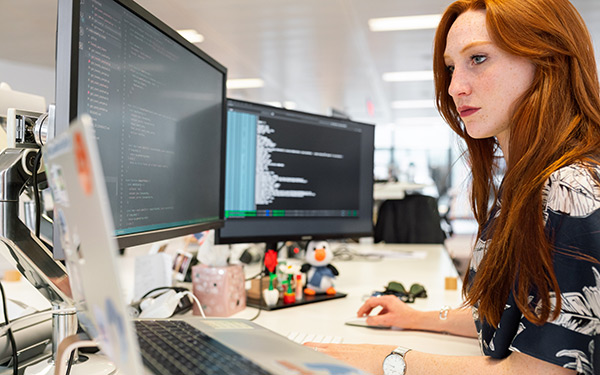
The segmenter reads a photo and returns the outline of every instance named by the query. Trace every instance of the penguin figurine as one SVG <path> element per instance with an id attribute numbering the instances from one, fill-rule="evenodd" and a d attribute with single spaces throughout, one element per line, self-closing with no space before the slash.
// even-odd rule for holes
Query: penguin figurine
<path id="1" fill-rule="evenodd" d="M 305 295 L 313 296 L 312 295 L 325 293 L 328 295 L 332 295 L 336 294 L 333 281 L 339 274 L 338 270 L 330 263 L 333 258 L 333 253 L 326 241 L 312 241 L 308 244 L 305 258 L 307 263 L 303 264 L 300 271 L 307 274 L 307 282 L 304 291 Z"/>

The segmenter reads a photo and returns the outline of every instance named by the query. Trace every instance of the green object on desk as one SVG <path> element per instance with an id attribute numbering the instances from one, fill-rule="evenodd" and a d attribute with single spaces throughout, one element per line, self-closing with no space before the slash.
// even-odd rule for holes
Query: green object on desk
<path id="1" fill-rule="evenodd" d="M 388 291 L 397 293 L 406 294 L 407 294 L 407 292 L 402 284 L 398 282 L 392 281 L 391 282 L 390 281 L 385 289 L 386 293 Z"/>
<path id="2" fill-rule="evenodd" d="M 398 282 L 393 281 L 389 282 L 382 294 L 390 294 L 398 296 L 403 302 L 411 303 L 414 302 L 415 298 L 427 298 L 427 293 L 423 285 L 416 283 L 412 284 L 408 292 L 403 284 Z"/>

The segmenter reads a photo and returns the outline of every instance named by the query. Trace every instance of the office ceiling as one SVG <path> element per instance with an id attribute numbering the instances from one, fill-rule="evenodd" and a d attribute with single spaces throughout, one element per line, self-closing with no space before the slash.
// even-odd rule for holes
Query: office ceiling
<path id="1" fill-rule="evenodd" d="M 377 32 L 369 31 L 367 20 L 371 18 L 441 13 L 451 0 L 137 0 L 140 4 L 175 29 L 195 29 L 205 37 L 205 41 L 197 45 L 229 69 L 229 78 L 262 78 L 266 86 L 259 88 L 228 90 L 228 97 L 260 102 L 294 102 L 298 110 L 329 114 L 332 108 L 345 112 L 354 119 L 380 124 L 404 124 L 417 117 L 438 117 L 435 109 L 392 109 L 392 103 L 401 100 L 431 100 L 433 96 L 433 81 L 399 83 L 384 82 L 381 75 L 386 72 L 424 70 L 431 70 L 433 30 Z M 57 0 L 0 0 L 0 59 L 54 67 L 54 56 Z M 596 43 L 600 43 L 600 0 L 572 0 L 586 21 Z"/>

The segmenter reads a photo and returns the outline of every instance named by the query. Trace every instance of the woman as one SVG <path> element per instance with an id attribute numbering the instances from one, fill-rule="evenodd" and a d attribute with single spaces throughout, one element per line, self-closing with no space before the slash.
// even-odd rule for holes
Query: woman
<path id="1" fill-rule="evenodd" d="M 600 91 L 591 41 L 582 19 L 568 0 L 460 0 L 449 6 L 442 18 L 435 37 L 434 70 L 438 110 L 455 132 L 465 140 L 468 160 L 472 173 L 471 204 L 479 225 L 478 238 L 463 289 L 469 309 L 434 312 L 416 311 L 392 297 L 370 299 L 357 311 L 360 317 L 378 306 L 383 307 L 378 315 L 368 318 L 367 323 L 446 332 L 479 338 L 485 357 L 442 356 L 410 351 L 404 354 L 407 375 L 436 373 L 451 374 L 541 373 L 546 374 L 599 374 L 600 368 Z M 382 361 L 395 347 L 368 345 L 328 345 L 309 344 L 326 353 L 347 361 L 372 373 L 382 373 Z M 495 185 L 500 151 L 506 164 L 506 171 L 500 186 Z M 402 368 L 388 372 L 402 374 Z"/>

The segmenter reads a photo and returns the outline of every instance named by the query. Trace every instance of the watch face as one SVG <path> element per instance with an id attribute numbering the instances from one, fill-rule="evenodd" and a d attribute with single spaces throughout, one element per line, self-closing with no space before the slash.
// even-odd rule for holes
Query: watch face
<path id="1" fill-rule="evenodd" d="M 398 354 L 392 353 L 386 357 L 383 363 L 383 369 L 385 375 L 404 375 L 406 366 L 404 359 Z"/>

